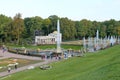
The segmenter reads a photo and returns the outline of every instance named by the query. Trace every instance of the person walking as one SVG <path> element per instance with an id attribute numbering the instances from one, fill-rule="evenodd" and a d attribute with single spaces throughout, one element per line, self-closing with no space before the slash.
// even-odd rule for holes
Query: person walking
<path id="1" fill-rule="evenodd" d="M 11 71 L 11 67 L 8 67 L 8 73 L 12 72 Z"/>
<path id="2" fill-rule="evenodd" d="M 15 69 L 17 69 L 17 64 L 15 64 Z"/>

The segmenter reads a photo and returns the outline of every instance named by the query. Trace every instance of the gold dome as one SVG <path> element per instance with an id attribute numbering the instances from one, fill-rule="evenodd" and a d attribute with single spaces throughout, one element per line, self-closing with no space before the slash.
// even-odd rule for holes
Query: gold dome
<path id="1" fill-rule="evenodd" d="M 57 34 L 59 32 L 55 31 L 54 30 L 53 34 Z"/>

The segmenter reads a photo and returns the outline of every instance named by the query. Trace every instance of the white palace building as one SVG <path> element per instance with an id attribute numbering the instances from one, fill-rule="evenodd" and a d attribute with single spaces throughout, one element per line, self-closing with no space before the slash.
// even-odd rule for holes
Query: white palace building
<path id="1" fill-rule="evenodd" d="M 57 38 L 58 34 L 60 35 L 59 39 L 60 37 L 60 43 L 62 40 L 62 36 L 60 32 L 60 34 L 56 31 L 55 31 L 52 33 L 48 34 L 48 36 L 35 36 L 35 44 L 37 45 L 50 44 L 56 44 L 57 42 Z"/>

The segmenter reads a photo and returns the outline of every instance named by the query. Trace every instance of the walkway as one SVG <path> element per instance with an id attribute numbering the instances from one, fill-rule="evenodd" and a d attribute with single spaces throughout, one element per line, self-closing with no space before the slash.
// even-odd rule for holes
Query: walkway
<path id="1" fill-rule="evenodd" d="M 3 56 L 1 57 L 0 58 L 0 59 L 9 58 L 11 57 L 16 58 L 20 58 L 33 60 L 41 60 L 41 58 L 39 57 L 29 56 L 17 54 L 9 53 L 10 52 L 5 52 L 3 53 L 1 49 L 0 52 L 0 56 Z"/>
<path id="2" fill-rule="evenodd" d="M 19 68 L 15 70 L 16 69 L 10 71 L 12 72 L 8 73 L 8 71 L 2 72 L 0 72 L 0 77 L 8 76 L 8 75 L 21 71 L 26 70 L 31 66 L 32 66 L 36 67 L 41 65 L 50 63 L 58 60 L 52 59 L 54 60 L 49 59 L 47 60 L 46 60 L 43 62 L 32 64 L 25 66 Z M 17 58 L 21 58 L 33 60 L 39 60 L 42 58 L 38 57 L 28 56 L 16 54 L 13 54 L 8 52 L 2 53 L 1 49 L 0 51 L 0 56 L 3 56 L 1 57 L 0 58 L 1 59 L 3 59 L 12 57 Z"/>

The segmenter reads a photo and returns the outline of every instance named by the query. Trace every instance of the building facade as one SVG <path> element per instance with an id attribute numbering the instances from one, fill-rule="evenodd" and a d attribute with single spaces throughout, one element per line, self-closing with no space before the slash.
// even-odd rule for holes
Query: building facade
<path id="1" fill-rule="evenodd" d="M 57 40 L 57 35 L 58 35 L 57 31 L 53 31 L 55 32 L 48 34 L 48 36 L 35 36 L 35 44 L 39 45 L 48 44 L 56 44 Z M 62 42 L 62 36 L 60 32 L 59 36 L 60 34 L 60 42 Z"/>

